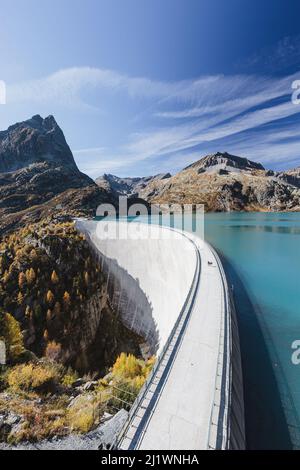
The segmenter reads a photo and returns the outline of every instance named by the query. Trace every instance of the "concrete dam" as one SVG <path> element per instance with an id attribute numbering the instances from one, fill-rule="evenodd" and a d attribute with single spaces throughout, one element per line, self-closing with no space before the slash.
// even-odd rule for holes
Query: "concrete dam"
<path id="1" fill-rule="evenodd" d="M 215 250 L 204 241 L 193 234 L 162 226 L 144 224 L 139 222 L 129 223 L 121 221 L 96 221 L 80 219 L 76 221 L 77 229 L 84 233 L 100 263 L 106 279 L 111 304 L 125 325 L 144 339 L 143 353 L 157 356 L 156 364 L 131 409 L 128 420 L 113 444 L 118 449 L 172 450 L 231 449 L 245 449 L 243 386 L 239 340 L 234 304 L 221 262 Z"/>

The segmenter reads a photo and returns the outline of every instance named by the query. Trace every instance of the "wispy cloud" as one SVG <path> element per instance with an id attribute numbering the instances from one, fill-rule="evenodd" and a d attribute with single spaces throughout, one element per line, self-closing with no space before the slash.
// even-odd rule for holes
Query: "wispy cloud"
<path id="1" fill-rule="evenodd" d="M 217 142 L 222 139 L 225 146 L 227 137 L 228 142 L 232 142 L 234 136 L 254 130 L 259 134 L 262 126 L 279 121 L 300 113 L 300 108 L 292 104 L 289 97 L 284 96 L 290 92 L 290 87 L 294 77 L 290 77 L 279 83 L 273 81 L 265 82 L 266 90 L 254 95 L 252 87 L 249 99 L 245 98 L 224 101 L 224 96 L 219 95 L 219 99 L 214 106 L 210 104 L 197 109 L 197 115 L 193 117 L 194 108 L 191 108 L 191 114 L 185 108 L 184 122 L 176 125 L 173 123 L 174 113 L 169 118 L 168 124 L 154 131 L 131 135 L 132 141 L 126 146 L 127 152 L 137 154 L 142 159 L 174 153 L 191 151 L 194 147 L 198 147 L 202 144 L 206 149 L 207 143 L 211 143 L 211 149 L 216 148 Z M 256 137 L 252 133 L 252 148 L 256 148 Z M 281 103 L 270 103 L 269 100 L 280 99 L 286 99 Z M 176 120 L 181 112 L 175 112 Z M 254 88 L 257 86 L 254 79 Z M 300 126 L 297 125 L 299 132 Z"/>
<path id="2" fill-rule="evenodd" d="M 128 155 L 125 159 L 123 155 L 117 157 L 109 148 L 98 147 L 100 148 L 91 148 L 76 150 L 72 152 L 79 168 L 86 173 L 88 173 L 92 178 L 96 178 L 104 173 L 119 172 L 126 172 L 127 167 L 140 161 L 139 155 Z"/>
<path id="3" fill-rule="evenodd" d="M 94 89 L 107 90 L 114 92 L 125 92 L 131 97 L 155 98 L 167 100 L 174 98 L 181 100 L 190 100 L 197 97 L 202 89 L 210 86 L 218 77 L 204 77 L 198 80 L 192 81 L 166 82 L 151 80 L 147 78 L 139 77 L 129 77 L 111 70 L 88 67 L 75 67 L 64 69 L 44 78 L 8 85 L 8 103 L 16 102 L 20 103 L 26 101 L 46 102 L 56 100 L 65 105 L 86 104 L 82 96 L 85 91 Z"/>
<path id="4" fill-rule="evenodd" d="M 108 146 L 99 140 L 99 146 L 75 150 L 74 155 L 80 169 L 95 177 L 104 172 L 120 172 L 124 175 L 132 173 L 141 174 L 145 171 L 158 172 L 169 163 L 171 171 L 181 162 L 183 166 L 204 152 L 220 149 L 228 149 L 252 158 L 270 163 L 281 162 L 285 155 L 291 160 L 296 158 L 296 147 L 300 142 L 300 123 L 297 116 L 300 112 L 300 107 L 291 103 L 291 84 L 300 75 L 294 74 L 277 78 L 265 76 L 247 75 L 224 76 L 220 75 L 200 77 L 193 80 L 166 82 L 140 77 L 131 77 L 109 70 L 86 67 L 76 67 L 68 69 L 61 70 L 47 77 L 18 84 L 7 84 L 7 104 L 32 102 L 38 105 L 53 103 L 65 108 L 92 109 L 104 108 L 104 112 L 109 112 L 108 94 L 117 95 L 117 107 L 113 110 L 118 115 L 118 102 L 122 103 L 122 96 L 127 96 L 126 109 L 121 110 L 124 116 L 115 128 L 115 137 L 112 144 Z M 293 120 L 292 138 L 285 123 L 289 119 Z M 102 93 L 105 99 L 98 101 L 92 98 L 94 93 Z M 294 142 L 287 142 L 290 137 Z"/>

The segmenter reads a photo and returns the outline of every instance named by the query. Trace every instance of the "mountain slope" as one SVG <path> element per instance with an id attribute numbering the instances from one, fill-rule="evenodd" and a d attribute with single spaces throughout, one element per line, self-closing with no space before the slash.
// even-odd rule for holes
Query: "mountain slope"
<path id="1" fill-rule="evenodd" d="M 101 202 L 111 202 L 111 196 L 105 189 L 99 188 L 91 178 L 80 172 L 76 165 L 71 151 L 60 128 L 52 115 L 44 119 L 37 115 L 28 120 L 11 126 L 5 131 L 0 132 L 0 233 L 8 227 L 12 228 L 23 224 L 23 215 L 30 222 L 50 212 L 73 211 L 88 213 L 95 210 Z"/>
<path id="2" fill-rule="evenodd" d="M 296 170 L 280 173 L 265 170 L 261 164 L 226 153 L 218 152 L 214 154 L 208 155 L 184 169 L 175 175 L 166 179 L 150 181 L 146 186 L 139 191 L 138 196 L 150 202 L 161 203 L 204 204 L 207 211 L 239 211 L 243 210 L 250 211 L 269 211 L 300 210 L 300 170 Z"/>
<path id="3" fill-rule="evenodd" d="M 162 180 L 171 177 L 170 173 L 162 173 L 154 176 L 142 177 L 126 177 L 122 178 L 114 175 L 109 174 L 105 174 L 97 178 L 95 181 L 98 186 L 109 191 L 113 191 L 116 195 L 131 196 L 129 197 L 137 196 L 147 185 L 153 181 Z"/>
<path id="4" fill-rule="evenodd" d="M 62 131 L 56 122 L 53 116 L 49 116 L 44 119 L 40 115 L 36 115 L 26 121 L 12 125 L 6 130 L 0 132 L 0 173 L 15 171 L 35 163 L 43 163 L 45 162 L 63 166 L 78 171 L 71 151 L 66 141 Z"/>

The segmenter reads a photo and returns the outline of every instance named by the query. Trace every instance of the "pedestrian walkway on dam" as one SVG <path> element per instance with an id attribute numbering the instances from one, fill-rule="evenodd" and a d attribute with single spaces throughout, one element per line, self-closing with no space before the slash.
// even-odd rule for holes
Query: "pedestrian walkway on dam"
<path id="1" fill-rule="evenodd" d="M 129 419 L 115 443 L 119 449 L 172 450 L 228 449 L 229 445 L 231 426 L 232 365 L 231 361 L 232 345 L 231 317 L 228 307 L 229 303 L 227 283 L 220 260 L 212 248 L 201 239 L 187 232 L 178 232 L 192 247 L 189 264 L 191 272 L 189 278 L 189 289 L 185 291 L 185 298 L 181 297 L 181 305 L 175 316 L 170 316 L 168 339 L 163 333 L 164 343 L 160 349 L 160 356 L 152 375 L 133 406 Z M 102 243 L 97 237 L 94 227 L 89 221 L 83 228 L 82 222 L 80 229 L 88 233 L 91 241 L 99 250 L 109 254 L 108 242 Z M 154 274 L 145 269 L 139 275 L 139 285 L 148 286 L 149 290 L 146 295 L 152 296 L 151 283 L 147 278 L 143 281 L 142 276 L 148 277 Z M 168 307 L 164 311 L 154 309 L 154 316 L 159 331 L 161 315 L 163 317 L 162 328 L 165 328 L 165 320 L 168 315 Z M 237 447 L 243 448 L 243 404 L 242 402 L 239 427 L 242 431 L 240 442 Z M 174 290 L 180 280 L 180 271 L 173 270 Z M 153 253 L 152 260 L 161 263 L 161 258 Z M 170 245 L 170 260 L 174 255 L 174 246 Z M 128 263 L 128 271 L 134 270 L 131 259 Z M 149 246 L 145 245 L 145 256 L 149 256 Z M 124 258 L 121 263 L 123 269 L 127 262 Z M 115 239 L 111 245 L 116 249 L 117 243 Z M 155 241 L 150 250 L 156 250 Z M 161 289 L 161 296 L 167 294 Z M 125 248 L 130 251 L 130 243 Z M 166 262 L 169 257 L 164 253 Z M 160 226 L 160 230 L 169 230 Z M 144 245 L 140 243 L 139 250 Z M 165 244 L 163 252 L 167 249 Z"/>

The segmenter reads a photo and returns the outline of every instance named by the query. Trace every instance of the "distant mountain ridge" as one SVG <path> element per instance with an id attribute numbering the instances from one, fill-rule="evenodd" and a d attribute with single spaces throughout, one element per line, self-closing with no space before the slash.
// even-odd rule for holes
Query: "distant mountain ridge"
<path id="1" fill-rule="evenodd" d="M 110 174 L 105 174 L 96 179 L 95 181 L 98 186 L 108 190 L 111 190 L 119 195 L 132 196 L 130 197 L 137 196 L 150 182 L 157 180 L 162 180 L 171 177 L 171 173 L 162 173 L 154 176 L 142 177 L 120 177 Z"/>
<path id="2" fill-rule="evenodd" d="M 255 162 L 239 156 L 232 155 L 226 152 L 216 152 L 216 153 L 208 155 L 193 163 L 182 171 L 193 168 L 203 169 L 207 169 L 215 167 L 231 170 L 242 170 L 246 171 L 251 170 L 265 170 L 262 164 Z"/>
<path id="3" fill-rule="evenodd" d="M 133 187 L 137 196 L 144 199 L 149 203 L 204 204 L 207 211 L 300 211 L 300 168 L 295 169 L 284 172 L 275 172 L 271 170 L 266 170 L 261 164 L 239 156 L 232 155 L 227 152 L 217 152 L 205 156 L 172 176 L 168 173 L 163 177 L 156 177 L 140 178 L 142 184 L 134 182 Z M 110 175 L 109 180 L 120 181 L 118 177 Z M 113 190 L 118 194 L 118 187 Z"/>

